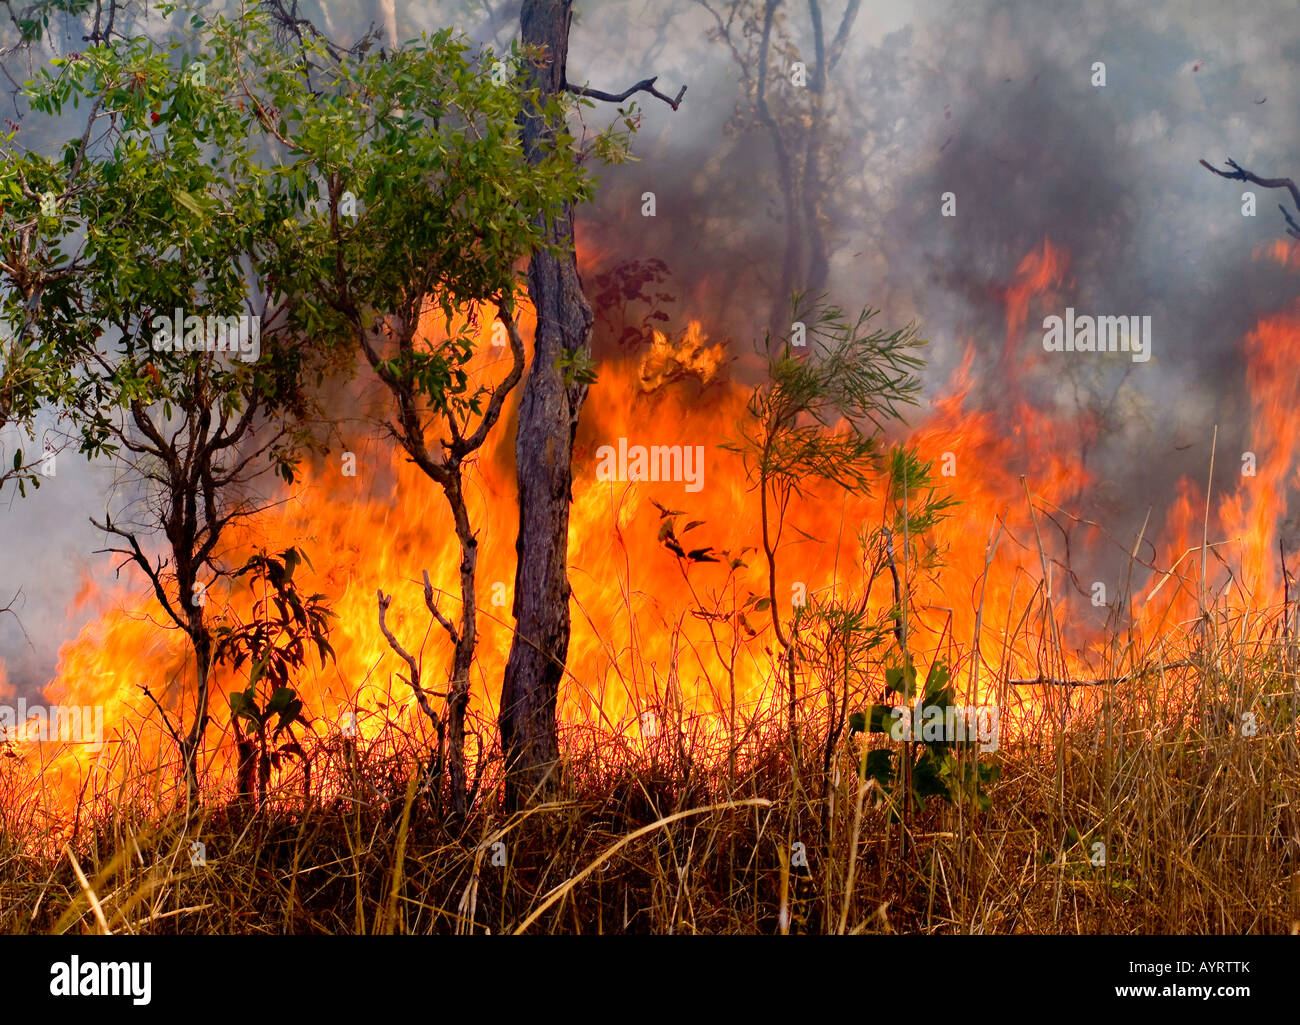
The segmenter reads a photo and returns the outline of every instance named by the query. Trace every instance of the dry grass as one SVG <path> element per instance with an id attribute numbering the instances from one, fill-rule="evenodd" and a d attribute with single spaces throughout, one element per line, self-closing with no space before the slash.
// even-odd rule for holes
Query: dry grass
<path id="1" fill-rule="evenodd" d="M 566 760 L 559 798 L 510 817 L 498 810 L 492 769 L 468 821 L 452 831 L 415 773 L 415 741 L 354 750 L 333 798 L 306 802 L 282 794 L 259 812 L 238 801 L 213 798 L 193 815 L 156 815 L 158 772 L 141 773 L 134 792 L 85 793 L 71 821 L 43 817 L 39 794 L 16 792 L 16 773 L 0 772 L 0 929 L 7 933 L 61 932 L 168 933 L 754 933 L 799 932 L 1092 933 L 1228 933 L 1293 931 L 1300 922 L 1300 829 L 1292 803 L 1300 778 L 1294 699 L 1296 676 L 1288 645 L 1244 642 L 1241 622 L 1198 633 L 1198 656 L 1092 692 L 1091 707 L 1061 714 L 1061 687 L 1003 728 L 1002 748 L 990 756 L 1003 770 L 987 813 L 934 801 L 907 823 L 908 845 L 885 797 L 857 774 L 858 740 L 839 742 L 829 781 L 821 775 L 816 709 L 806 708 L 802 767 L 792 773 L 785 724 L 779 711 L 752 723 L 733 780 L 724 745 L 710 744 L 680 716 L 647 745 L 630 748 L 584 726 L 565 731 Z M 1246 737 L 1233 719 L 1249 708 L 1257 716 L 1258 732 Z M 206 845 L 207 866 L 192 867 L 188 852 L 193 838 Z M 790 852 L 802 843 L 806 868 Z"/>

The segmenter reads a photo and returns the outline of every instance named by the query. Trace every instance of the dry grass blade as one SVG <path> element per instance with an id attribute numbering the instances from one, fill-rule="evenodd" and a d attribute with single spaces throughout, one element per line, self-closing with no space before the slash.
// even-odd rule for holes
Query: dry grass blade
<path id="1" fill-rule="evenodd" d="M 644 836 L 677 821 L 693 816 L 747 807 L 772 807 L 772 802 L 766 799 L 757 798 L 735 802 L 729 802 L 691 809 L 666 816 L 629 834 L 604 852 L 581 871 L 570 877 L 550 892 L 539 907 L 514 931 L 516 935 L 523 934 L 552 905 L 563 897 L 579 883 L 597 870 L 599 866 L 627 845 Z"/>

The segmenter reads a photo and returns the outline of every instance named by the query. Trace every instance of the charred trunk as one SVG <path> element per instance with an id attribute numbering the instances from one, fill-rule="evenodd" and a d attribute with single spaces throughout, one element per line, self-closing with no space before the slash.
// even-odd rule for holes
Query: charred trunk
<path id="1" fill-rule="evenodd" d="M 460 578 L 462 617 L 455 643 L 451 683 L 448 699 L 447 731 L 448 735 L 447 761 L 451 792 L 452 812 L 457 821 L 462 820 L 468 809 L 469 789 L 465 755 L 465 722 L 470 696 L 470 676 L 477 640 L 475 583 L 478 551 L 477 540 L 471 527 L 463 495 L 461 480 L 458 470 L 451 484 L 445 491 L 453 512 L 461 551 Z"/>
<path id="2" fill-rule="evenodd" d="M 571 456 L 573 436 L 587 386 L 567 376 L 564 364 L 587 353 L 593 316 L 579 280 L 573 237 L 573 215 L 570 207 L 545 227 L 557 251 L 536 251 L 531 260 L 527 282 L 536 313 L 534 357 L 521 393 L 516 449 L 520 512 L 513 611 L 515 631 L 503 681 L 500 723 L 507 775 L 507 802 L 512 805 L 555 786 L 558 761 L 556 704 L 570 637 L 567 547 L 571 492 Z M 564 91 L 569 29 L 572 17 L 572 0 L 525 0 L 520 13 L 523 45 L 540 50 L 541 58 L 530 68 L 530 85 L 538 90 L 543 101 Z M 537 160 L 562 127 L 535 112 L 520 119 L 522 140 L 529 160 Z"/>
<path id="3" fill-rule="evenodd" d="M 195 718 L 189 731 L 180 744 L 184 776 L 188 797 L 191 802 L 197 800 L 200 785 L 199 772 L 199 755 L 209 719 L 209 694 L 212 665 L 212 636 L 203 618 L 203 608 L 192 605 L 188 611 L 188 634 L 194 651 L 197 681 Z"/>

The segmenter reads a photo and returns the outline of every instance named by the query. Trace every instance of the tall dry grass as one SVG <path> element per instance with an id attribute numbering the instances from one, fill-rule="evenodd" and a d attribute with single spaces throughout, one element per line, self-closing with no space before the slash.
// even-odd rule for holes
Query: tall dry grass
<path id="1" fill-rule="evenodd" d="M 1044 679 L 1030 683 L 991 673 L 977 652 L 959 652 L 949 634 L 944 652 L 966 704 L 993 697 L 1002 713 L 998 750 L 978 757 L 1001 768 L 986 808 L 931 799 L 923 809 L 907 806 L 860 771 L 868 749 L 897 742 L 844 729 L 844 714 L 876 699 L 884 669 L 899 652 L 867 651 L 858 667 L 832 632 L 807 628 L 801 657 L 797 744 L 791 743 L 782 669 L 773 663 L 771 692 L 757 705 L 734 705 L 735 635 L 713 633 L 719 714 L 701 715 L 682 700 L 677 687 L 656 688 L 632 652 L 610 651 L 616 685 L 655 717 L 650 735 L 627 737 L 603 711 L 562 728 L 563 763 L 555 795 L 518 813 L 503 811 L 499 753 L 479 758 L 480 778 L 467 819 L 451 820 L 440 778 L 429 773 L 430 737 L 391 721 L 352 737 L 333 732 L 310 747 L 311 779 L 297 763 L 277 779 L 265 805 L 211 788 L 200 805 L 185 807 L 175 765 L 144 762 L 137 729 L 67 807 L 53 800 L 37 764 L 0 747 L 0 930 L 7 933 L 864 933 L 1271 933 L 1300 931 L 1300 827 L 1294 805 L 1300 790 L 1300 652 L 1292 607 L 1245 612 L 1207 589 L 1181 579 L 1200 612 L 1190 623 L 1167 623 L 1141 647 L 1129 625 L 1114 616 L 1095 678 L 1064 686 L 1067 660 L 1051 601 L 1039 588 L 1015 630 L 1033 632 Z M 481 712 L 470 734 L 491 737 L 494 724 Z M 206 864 L 191 864 L 194 842 L 203 843 Z M 627 595 L 628 623 L 640 630 Z"/>
<path id="2" fill-rule="evenodd" d="M 1282 933 L 1300 928 L 1300 832 L 1293 801 L 1300 779 L 1293 651 L 1268 625 L 1222 614 L 1209 616 L 1196 631 L 1196 656 L 1097 689 L 1088 708 L 1065 711 L 1062 687 L 1004 725 L 1001 749 L 985 756 L 1002 767 L 987 811 L 935 801 L 902 823 L 881 791 L 857 772 L 861 744 L 892 743 L 882 737 L 841 739 L 826 776 L 818 757 L 826 720 L 809 696 L 802 728 L 804 763 L 794 772 L 781 711 L 749 720 L 733 767 L 729 743 L 681 709 L 660 708 L 660 732 L 647 743 L 630 744 L 588 725 L 566 727 L 562 786 L 556 799 L 510 816 L 499 809 L 498 765 L 489 765 L 469 819 L 450 830 L 417 764 L 417 741 L 354 746 L 337 758 L 334 791 L 308 800 L 287 780 L 264 809 L 217 793 L 195 810 L 155 811 L 173 796 L 158 789 L 165 772 L 143 771 L 127 785 L 86 791 L 70 814 L 55 816 L 9 758 L 0 776 L 0 923 L 3 932 L 226 933 L 791 933 L 932 932 L 965 933 Z M 1236 709 L 1255 709 L 1258 729 L 1244 736 Z M 206 866 L 192 866 L 189 846 L 197 838 L 206 847 Z"/>

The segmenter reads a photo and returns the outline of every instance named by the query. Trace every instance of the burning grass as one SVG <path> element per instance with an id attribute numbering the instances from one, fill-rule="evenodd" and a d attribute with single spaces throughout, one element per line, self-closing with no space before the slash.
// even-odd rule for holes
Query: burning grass
<path id="1" fill-rule="evenodd" d="M 827 775 L 818 760 L 829 718 L 808 707 L 799 739 L 804 762 L 793 772 L 785 720 L 777 706 L 746 721 L 734 768 L 718 733 L 689 713 L 662 708 L 654 735 L 634 744 L 584 724 L 565 728 L 562 792 L 553 801 L 510 816 L 497 809 L 495 768 L 480 778 L 480 797 L 463 824 L 448 823 L 418 768 L 419 742 L 396 734 L 339 749 L 332 780 L 306 801 L 287 779 L 261 810 L 229 795 L 215 795 L 192 816 L 156 814 L 155 773 L 140 775 L 140 789 L 87 790 L 65 822 L 42 817 L 35 795 L 15 790 L 18 774 L 6 771 L 0 800 L 0 928 L 6 932 L 225 933 L 625 933 L 927 932 L 996 933 L 1238 933 L 1300 930 L 1300 828 L 1292 803 L 1300 778 L 1296 726 L 1297 654 L 1293 643 L 1244 641 L 1241 621 L 1212 613 L 1187 636 L 1189 658 L 1101 688 L 1088 709 L 1065 713 L 1063 688 L 1055 687 L 1005 734 L 993 759 L 1002 769 L 985 809 L 933 800 L 900 821 L 901 802 L 858 773 L 863 751 L 892 741 L 860 734 L 837 745 Z M 1255 709 L 1255 730 L 1241 729 L 1240 708 Z M 202 842 L 206 865 L 191 864 L 193 842 Z"/>
<path id="2" fill-rule="evenodd" d="M 1011 376 L 1002 395 L 1013 417 L 972 406 L 971 354 L 907 439 L 920 464 L 956 468 L 949 487 L 961 504 L 939 517 L 926 496 L 881 486 L 866 496 L 811 484 L 795 502 L 769 578 L 751 481 L 735 452 L 712 445 L 698 495 L 665 480 L 595 481 L 596 449 L 651 423 L 680 426 L 683 440 L 731 438 L 747 397 L 728 383 L 696 406 L 682 389 L 643 390 L 634 364 L 604 366 L 578 438 L 570 545 L 574 631 L 559 699 L 563 766 L 557 794 L 517 815 L 504 812 L 495 691 L 508 645 L 515 507 L 509 451 L 485 451 L 475 468 L 469 511 L 483 533 L 478 594 L 482 624 L 468 720 L 469 813 L 458 816 L 433 753 L 439 745 L 376 625 L 376 590 L 392 595 L 387 624 L 431 674 L 449 654 L 420 610 L 417 577 L 428 568 L 442 601 L 454 594 L 455 538 L 432 522 L 426 486 L 395 453 L 362 458 L 373 472 L 353 479 L 323 467 L 234 544 L 238 557 L 308 542 L 316 564 L 299 570 L 305 587 L 329 595 L 337 615 L 330 668 L 295 682 L 308 714 L 290 756 L 268 771 L 266 802 L 238 792 L 240 775 L 230 724 L 209 745 L 202 804 L 188 808 L 158 711 L 185 707 L 187 657 L 136 599 L 101 597 L 103 614 L 62 649 L 51 701 L 107 707 L 116 732 L 98 757 L 30 741 L 0 756 L 0 929 L 9 932 L 809 932 L 1300 932 L 1300 827 L 1292 805 L 1300 775 L 1300 645 L 1284 527 L 1294 470 L 1300 321 L 1293 310 L 1263 319 L 1244 341 L 1254 470 L 1212 497 L 1184 478 L 1164 518 L 1122 545 L 1074 513 L 1092 480 L 1081 459 Z M 910 663 L 924 704 L 997 707 L 1001 726 L 994 751 L 872 733 L 873 706 L 903 704 Z M 1047 242 L 1024 260 L 1007 295 L 1007 351 L 1023 345 L 1032 301 L 1050 301 L 1065 279 L 1066 256 Z M 1079 580 L 1071 558 L 1111 551 L 1108 600 Z M 247 619 L 247 598 L 213 593 L 211 616 Z M 777 599 L 783 603 L 787 640 L 762 624 Z M 244 683 L 230 673 L 217 679 L 219 710 Z M 897 461 L 890 480 L 920 480 Z M 1017 355 L 1020 378 L 1043 371 Z M 1214 434 L 1213 455 L 1232 463 Z"/>

